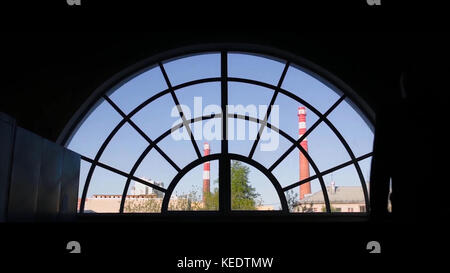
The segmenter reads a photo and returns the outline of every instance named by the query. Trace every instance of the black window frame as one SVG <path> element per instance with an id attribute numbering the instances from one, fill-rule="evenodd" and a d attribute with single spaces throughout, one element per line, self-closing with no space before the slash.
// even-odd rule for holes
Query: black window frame
<path id="1" fill-rule="evenodd" d="M 81 157 L 85 161 L 90 162 L 91 166 L 82 195 L 81 210 L 82 215 L 89 184 L 94 168 L 98 166 L 126 177 L 127 181 L 123 192 L 120 210 L 118 214 L 137 215 L 133 213 L 123 213 L 125 198 L 131 180 L 144 184 L 165 193 L 163 201 L 161 213 L 138 213 L 142 215 L 160 215 L 164 216 L 175 215 L 217 215 L 221 216 L 274 215 L 290 215 L 287 217 L 322 216 L 361 216 L 365 218 L 369 216 L 371 207 L 368 189 L 360 168 L 358 162 L 374 155 L 373 151 L 357 158 L 346 141 L 326 116 L 345 99 L 358 112 L 372 131 L 374 131 L 375 119 L 375 113 L 367 103 L 351 88 L 341 80 L 321 67 L 305 59 L 290 53 L 272 47 L 250 44 L 225 43 L 227 44 L 203 44 L 174 49 L 151 57 L 127 68 L 112 77 L 93 92 L 71 119 L 58 138 L 57 143 L 66 146 L 75 132 L 85 119 L 101 102 L 106 101 L 122 116 L 122 120 L 105 141 L 97 154 L 95 158 Z M 290 150 L 286 152 L 268 169 L 252 159 L 253 153 L 258 142 L 259 136 L 255 141 L 248 157 L 237 154 L 228 153 L 228 141 L 222 136 L 220 155 L 216 154 L 202 157 L 191 133 L 191 139 L 197 154 L 198 158 L 183 168 L 178 167 L 157 145 L 160 140 L 169 134 L 172 128 L 153 141 L 131 120 L 132 116 L 150 102 L 166 94 L 170 94 L 178 106 L 175 90 L 188 86 L 206 82 L 221 82 L 221 103 L 222 113 L 225 113 L 228 99 L 228 82 L 240 82 L 271 88 L 274 92 L 270 105 L 274 103 L 277 94 L 283 94 L 297 101 L 316 114 L 319 118 L 300 139 L 294 139 L 283 131 L 267 122 L 271 110 L 269 106 L 264 120 L 253 118 L 248 116 L 232 115 L 227 113 L 227 117 L 239 118 L 257 122 L 262 124 L 260 131 L 265 126 L 276 130 L 292 143 Z M 149 146 L 141 155 L 138 160 L 142 161 L 150 150 L 154 148 L 179 172 L 166 189 L 150 183 L 133 175 L 139 165 L 137 161 L 131 172 L 127 173 L 100 162 L 99 158 L 111 139 L 124 123 L 129 124 L 149 142 Z M 167 210 L 169 200 L 174 188 L 180 179 L 190 170 L 198 165 L 211 160 L 219 160 L 219 211 L 171 211 Z M 256 168 L 268 177 L 277 191 L 282 207 L 281 211 L 231 211 L 230 178 L 230 160 L 239 160 Z M 327 174 L 353 164 L 355 165 L 364 193 L 366 211 L 359 213 L 340 213 L 332 212 L 325 185 L 322 177 Z M 160 68 L 169 87 L 155 95 L 126 115 L 108 96 L 114 90 L 137 75 L 156 66 Z M 306 151 L 301 147 L 300 142 L 322 121 L 334 132 L 350 155 L 351 160 L 327 170 L 320 172 Z M 314 77 L 332 89 L 343 93 L 339 100 L 323 114 L 295 94 L 281 88 L 284 76 L 289 65 L 298 68 Z M 227 53 L 236 53 L 253 54 L 285 62 L 285 68 L 277 86 L 263 82 L 248 79 L 228 77 Z M 195 80 L 190 82 L 172 86 L 169 78 L 165 72 L 164 62 L 204 53 L 221 53 L 221 77 Z M 289 213 L 284 192 L 316 178 L 320 181 L 325 201 L 326 213 Z M 316 172 L 314 176 L 292 184 L 286 187 L 281 186 L 271 172 L 289 152 L 296 148 L 303 152 Z M 222 118 L 223 136 L 226 132 L 226 126 L 227 118 L 223 118 L 219 115 L 204 116 L 189 120 L 184 119 L 181 109 L 179 109 L 180 115 L 184 121 L 177 126 L 189 129 L 188 123 L 213 118 Z"/>

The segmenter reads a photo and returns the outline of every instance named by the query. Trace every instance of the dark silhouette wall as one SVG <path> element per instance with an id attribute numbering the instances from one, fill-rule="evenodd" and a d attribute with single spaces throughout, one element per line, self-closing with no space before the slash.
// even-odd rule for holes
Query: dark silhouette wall
<path id="1" fill-rule="evenodd" d="M 16 125 L 15 120 L 0 112 L 0 146 L 1 150 L 0 169 L 0 222 L 21 222 L 74 220 L 76 214 L 80 165 L 80 155 L 77 154 Z"/>

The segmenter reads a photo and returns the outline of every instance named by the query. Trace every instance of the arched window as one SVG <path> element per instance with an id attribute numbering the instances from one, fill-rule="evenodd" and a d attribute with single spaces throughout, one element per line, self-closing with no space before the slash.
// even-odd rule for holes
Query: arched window
<path id="1" fill-rule="evenodd" d="M 366 213 L 370 211 L 368 190 L 373 142 L 374 115 L 370 108 L 345 84 L 324 70 L 301 58 L 275 49 L 249 45 L 233 45 L 196 46 L 167 52 L 144 61 L 120 73 L 96 90 L 71 120 L 58 140 L 68 148 L 82 155 L 79 198 L 79 212 L 117 212 L 167 213 L 192 210 L 226 214 L 245 211 L 281 213 L 333 213 L 337 212 Z"/>

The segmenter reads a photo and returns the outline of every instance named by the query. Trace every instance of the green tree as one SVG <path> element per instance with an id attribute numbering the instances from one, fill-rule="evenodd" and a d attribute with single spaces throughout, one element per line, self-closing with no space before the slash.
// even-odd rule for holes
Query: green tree
<path id="1" fill-rule="evenodd" d="M 161 207 L 162 201 L 163 200 L 155 198 L 153 199 L 147 199 L 143 200 L 127 198 L 126 202 L 125 200 L 124 212 L 128 213 L 132 212 L 136 213 L 137 212 L 149 212 L 156 213 L 161 211 Z"/>
<path id="2" fill-rule="evenodd" d="M 242 163 L 238 161 L 231 161 L 231 194 L 232 210 L 254 210 L 262 202 L 257 198 L 261 195 L 256 192 L 255 188 L 250 185 L 248 177 L 250 171 L 249 167 L 242 165 Z"/>

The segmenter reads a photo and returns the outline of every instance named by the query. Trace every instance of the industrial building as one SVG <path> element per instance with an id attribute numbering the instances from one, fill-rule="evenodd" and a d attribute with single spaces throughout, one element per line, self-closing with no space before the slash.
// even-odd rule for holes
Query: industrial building
<path id="1" fill-rule="evenodd" d="M 86 213 L 106 213 L 117 212 L 119 211 L 122 195 L 118 194 L 95 194 L 91 197 L 86 199 Z M 157 190 L 141 183 L 135 183 L 131 190 L 130 194 L 126 196 L 127 200 L 132 201 L 141 201 L 151 199 L 156 199 L 161 200 L 164 194 Z M 165 183 L 145 178 L 141 178 L 150 183 L 163 187 Z M 82 199 L 78 198 L 78 211 L 79 209 L 81 200 Z"/>
<path id="2" fill-rule="evenodd" d="M 326 187 L 333 212 L 366 212 L 363 192 L 361 187 L 357 186 L 336 186 L 333 181 L 331 185 Z M 321 190 L 312 194 L 306 195 L 300 200 L 296 206 L 293 211 L 296 212 L 325 212 L 325 204 L 323 194 Z"/>

